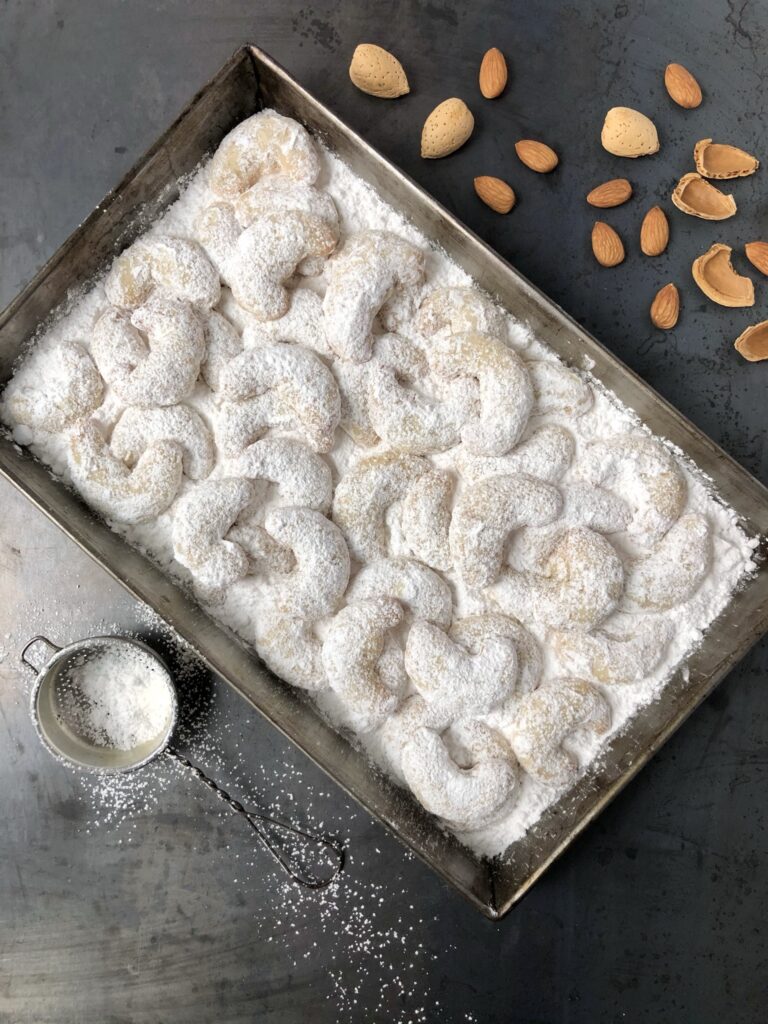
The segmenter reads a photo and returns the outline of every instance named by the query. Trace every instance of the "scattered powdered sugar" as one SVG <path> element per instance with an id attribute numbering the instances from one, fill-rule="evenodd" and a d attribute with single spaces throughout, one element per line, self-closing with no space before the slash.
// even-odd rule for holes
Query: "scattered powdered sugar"
<path id="1" fill-rule="evenodd" d="M 59 723 L 88 744 L 125 751 L 132 750 L 147 742 L 158 739 L 168 727 L 172 712 L 173 703 L 164 670 L 148 653 L 132 646 L 117 644 L 101 646 L 94 651 L 78 655 L 63 673 L 56 690 L 57 716 Z"/>
<path id="2" fill-rule="evenodd" d="M 506 459 L 571 493 L 567 516 L 574 521 L 607 512 L 590 506 L 580 485 L 579 469 L 590 443 L 625 436 L 651 436 L 640 420 L 590 375 L 567 372 L 551 350 L 524 325 L 507 316 L 510 345 L 528 362 L 538 400 L 520 444 Z M 640 681 L 600 688 L 612 714 L 611 736 L 642 706 L 653 700 L 674 671 L 699 642 L 706 627 L 722 611 L 738 583 L 752 567 L 750 559 L 755 543 L 738 526 L 736 515 L 713 496 L 710 484 L 688 460 L 677 458 L 687 489 L 682 515 L 705 516 L 713 539 L 711 570 L 690 599 L 662 613 L 643 613 L 643 621 L 662 621 L 671 628 L 671 640 L 657 666 Z M 470 286 L 472 280 L 336 157 L 322 150 L 319 187 L 332 197 L 338 210 L 342 239 L 361 230 L 393 231 L 425 254 L 425 284 L 413 288 L 408 300 L 415 305 L 426 290 Z M 293 282 L 290 310 L 284 320 L 257 323 L 225 287 L 218 307 L 241 333 L 245 350 L 280 340 L 301 344 L 316 354 L 317 361 L 331 359 L 322 321 L 323 277 Z M 45 383 L 51 373 L 44 361 L 63 340 L 76 341 L 90 350 L 94 322 L 107 306 L 103 285 L 99 283 L 43 334 L 21 371 L 28 382 Z M 523 772 L 517 801 L 500 822 L 461 837 L 478 853 L 497 854 L 522 835 L 563 790 L 541 784 Z M 185 478 L 173 504 L 155 519 L 131 526 L 112 524 L 123 536 L 177 578 L 189 584 L 191 575 L 174 559 L 172 537 L 174 516 L 197 485 Z M 275 589 L 263 576 L 248 575 L 231 585 L 213 614 L 253 643 L 256 623 L 268 613 Z M 172 234 L 195 241 L 198 218 L 211 201 L 209 164 L 190 180 L 182 196 L 146 234 L 146 241 Z M 66 433 L 49 433 L 18 424 L 7 405 L 1 405 L 0 414 L 14 429 L 14 437 L 70 483 Z M 439 454 L 422 456 L 433 468 L 451 471 L 455 478 L 454 506 L 487 470 L 479 461 L 468 474 L 464 448 L 460 447 Z M 337 429 L 333 450 L 327 455 L 335 483 L 369 453 Z M 544 682 L 563 674 L 547 637 L 552 623 L 530 615 L 530 607 L 520 609 L 526 625 L 542 648 Z M 487 601 L 467 589 L 456 571 L 442 573 L 452 593 L 454 619 L 489 610 Z M 185 401 L 218 433 L 223 418 L 217 396 L 200 381 Z M 390 556 L 411 556 L 407 530 L 403 529 L 401 503 L 395 502 L 386 514 Z M 108 437 L 125 408 L 108 384 L 104 401 L 93 417 Z M 606 737 L 575 732 L 566 743 L 584 765 L 597 755 Z M 609 538 L 616 558 L 626 568 L 644 551 L 626 530 Z M 375 761 L 388 767 L 380 733 L 375 731 L 357 739 Z M 273 486 L 260 504 L 256 527 L 285 500 Z M 629 480 L 619 496 L 631 510 L 642 505 L 643 495 Z M 556 464 L 547 465 L 534 441 L 543 433 L 549 437 Z M 531 551 L 510 550 L 511 569 L 526 572 Z M 218 452 L 211 481 L 232 474 L 231 462 Z M 337 724 L 343 720 L 331 696 L 322 694 L 319 705 Z M 328 634 L 328 617 L 308 629 L 317 644 Z M 443 397 L 428 381 L 419 380 L 426 401 Z M 496 728 L 500 724 L 493 711 L 479 719 Z M 593 566 L 596 583 L 604 582 L 604 571 Z M 400 307 L 389 311 L 395 321 L 406 315 Z M 303 408 L 301 397 L 292 413 Z"/>

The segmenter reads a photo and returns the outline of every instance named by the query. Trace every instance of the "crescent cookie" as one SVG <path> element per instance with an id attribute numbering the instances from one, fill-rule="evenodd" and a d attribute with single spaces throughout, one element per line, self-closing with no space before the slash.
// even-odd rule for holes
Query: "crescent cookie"
<path id="1" fill-rule="evenodd" d="M 559 491 L 550 485 L 522 474 L 512 476 L 490 477 L 463 491 L 455 506 L 449 532 L 450 548 L 454 563 L 466 585 L 475 589 L 489 586 L 498 576 L 501 570 L 505 546 L 512 531 L 528 526 L 541 526 L 554 520 L 560 512 L 562 501 Z"/>
<path id="2" fill-rule="evenodd" d="M 556 657 L 566 670 L 574 675 L 607 684 L 634 682 L 645 677 L 655 669 L 664 656 L 673 632 L 672 624 L 662 619 L 632 617 L 623 627 L 611 625 L 590 633 L 559 630 L 552 633 L 551 640 Z"/>
<path id="3" fill-rule="evenodd" d="M 462 448 L 456 453 L 456 463 L 462 478 L 473 484 L 488 477 L 523 473 L 552 484 L 557 483 L 572 463 L 575 451 L 575 440 L 569 431 L 557 425 L 547 425 L 539 428 L 508 454 L 500 456 L 486 456 L 473 454 Z"/>
<path id="4" fill-rule="evenodd" d="M 69 435 L 68 463 L 74 484 L 89 504 L 104 515 L 124 523 L 132 524 L 146 521 L 159 515 L 167 509 L 177 494 L 182 478 L 182 451 L 176 443 L 166 440 L 159 440 L 149 444 L 131 469 L 111 452 L 97 425 L 92 420 L 83 420 L 74 426 Z"/>
<path id="5" fill-rule="evenodd" d="M 145 304 L 156 289 L 205 309 L 211 309 L 220 299 L 220 284 L 218 272 L 198 243 L 177 237 L 154 237 L 138 240 L 115 260 L 104 282 L 105 293 L 110 303 L 121 308 L 131 310 Z"/>
<path id="6" fill-rule="evenodd" d="M 475 455 L 503 456 L 518 443 L 526 426 L 533 404 L 533 389 L 526 366 L 516 353 L 497 339 L 476 332 L 457 335 L 434 336 L 428 355 L 433 374 L 444 379 L 468 377 L 478 380 L 480 392 L 480 416 L 466 423 L 461 430 L 461 436 L 466 449 Z"/>
<path id="7" fill-rule="evenodd" d="M 524 622 L 539 622 L 555 628 L 588 630 L 597 625 L 615 609 L 622 595 L 624 584 L 624 570 L 620 559 L 610 542 L 598 534 L 586 528 L 574 527 L 559 531 L 549 538 L 540 555 L 537 571 L 520 573 L 507 568 L 488 591 L 505 613 L 512 615 Z"/>
<path id="8" fill-rule="evenodd" d="M 349 605 L 338 612 L 328 628 L 322 650 L 322 661 L 330 686 L 341 698 L 356 728 L 360 731 L 369 731 L 379 725 L 397 706 L 406 683 L 401 651 L 397 659 L 382 657 L 389 632 L 401 623 L 403 616 L 402 608 L 395 599 L 377 598 Z"/>
<path id="9" fill-rule="evenodd" d="M 253 500 L 253 491 L 249 482 L 241 478 L 223 478 L 207 481 L 188 491 L 178 502 L 173 521 L 172 536 L 175 559 L 190 571 L 202 595 L 213 601 L 221 599 L 225 588 L 245 576 L 249 570 L 249 558 L 242 546 L 227 536 L 241 514 L 246 510 Z"/>
<path id="10" fill-rule="evenodd" d="M 556 360 L 530 360 L 526 365 L 533 387 L 535 398 L 534 412 L 539 415 L 548 413 L 563 414 L 572 418 L 582 417 L 593 405 L 593 393 L 591 388 L 579 374 Z"/>
<path id="11" fill-rule="evenodd" d="M 352 557 L 361 562 L 386 555 L 389 549 L 389 530 L 385 519 L 389 507 L 404 497 L 412 483 L 429 469 L 429 464 L 423 459 L 416 456 L 391 452 L 363 458 L 338 481 L 334 497 L 332 517 L 346 537 Z"/>
<path id="12" fill-rule="evenodd" d="M 300 441 L 288 438 L 269 437 L 258 441 L 248 447 L 231 465 L 232 474 L 252 480 L 263 480 L 276 485 L 281 504 L 306 507 L 325 513 L 330 507 L 333 487 L 330 467 L 321 457 Z"/>
<path id="13" fill-rule="evenodd" d="M 46 362 L 56 361 L 59 376 L 55 379 L 41 374 L 37 377 L 28 369 L 23 369 L 14 377 L 3 395 L 3 400 L 15 422 L 28 427 L 54 433 L 64 430 L 77 420 L 95 410 L 101 404 L 104 388 L 104 382 L 92 359 L 83 346 L 75 341 L 65 341 L 45 354 Z"/>
<path id="14" fill-rule="evenodd" d="M 395 333 L 376 336 L 371 358 L 364 363 L 356 363 L 337 358 L 333 364 L 333 372 L 338 384 L 341 400 L 341 416 L 340 425 L 356 444 L 366 447 L 377 445 L 381 438 L 372 425 L 369 396 L 369 384 L 372 376 L 380 368 L 392 369 L 400 382 L 415 383 L 428 374 L 428 363 L 422 351 L 411 342 Z"/>
<path id="15" fill-rule="evenodd" d="M 664 611 L 689 600 L 697 590 L 710 568 L 712 556 L 712 543 L 710 527 L 705 517 L 697 514 L 688 514 L 679 519 L 671 528 L 648 557 L 634 561 L 628 570 L 626 586 L 626 596 L 629 604 L 644 611 Z"/>
<path id="16" fill-rule="evenodd" d="M 188 396 L 194 388 L 205 352 L 205 340 L 202 320 L 190 303 L 156 292 L 148 302 L 131 313 L 110 308 L 96 322 L 91 343 L 91 354 L 103 377 L 110 384 L 121 401 L 128 405 L 175 405 Z"/>
<path id="17" fill-rule="evenodd" d="M 308 508 L 283 507 L 270 510 L 265 519 L 264 528 L 277 542 L 291 551 L 295 559 L 294 569 L 276 581 L 273 587 L 274 606 L 284 614 L 314 621 L 332 613 L 336 610 L 347 587 L 350 570 L 349 553 L 341 531 L 321 513 Z"/>
<path id="18" fill-rule="evenodd" d="M 409 631 L 405 648 L 405 670 L 419 693 L 428 703 L 437 705 L 444 709 L 449 720 L 470 716 L 476 717 L 487 713 L 508 699 L 514 691 L 518 670 L 517 651 L 514 642 L 507 638 L 491 634 L 485 637 L 475 652 L 468 651 L 438 627 L 426 621 L 415 621 Z"/>
<path id="19" fill-rule="evenodd" d="M 209 179 L 211 189 L 224 198 L 231 199 L 240 195 L 264 177 L 282 175 L 297 183 L 313 184 L 320 172 L 320 159 L 309 134 L 298 122 L 273 110 L 264 110 L 248 118 L 239 124 L 223 139 L 210 162 Z"/>
<path id="20" fill-rule="evenodd" d="M 170 441 L 175 443 L 181 450 L 183 473 L 193 480 L 203 479 L 211 473 L 215 462 L 215 448 L 210 430 L 200 415 L 186 404 L 154 408 L 127 406 L 114 428 L 110 441 L 112 452 L 130 466 L 134 465 L 151 444 L 158 441 Z"/>
<path id="21" fill-rule="evenodd" d="M 550 786 L 562 786 L 574 782 L 579 772 L 579 764 L 576 757 L 562 745 L 574 732 L 585 731 L 600 736 L 607 732 L 611 724 L 610 706 L 596 688 L 586 681 L 575 678 L 560 678 L 546 683 L 520 701 L 514 722 L 507 731 L 509 741 L 523 769 L 537 781 Z"/>
<path id="22" fill-rule="evenodd" d="M 450 637 L 464 648 L 471 653 L 478 653 L 491 638 L 503 639 L 512 643 L 516 649 L 517 671 L 514 691 L 516 695 L 528 693 L 537 687 L 541 678 L 543 666 L 542 654 L 537 641 L 527 629 L 516 619 L 508 615 L 496 613 L 486 613 L 470 616 L 454 621 L 450 630 Z"/>
<path id="23" fill-rule="evenodd" d="M 321 658 L 322 646 L 311 625 L 303 619 L 273 613 L 259 614 L 255 622 L 255 638 L 257 651 L 269 668 L 279 677 L 292 685 L 311 692 L 316 692 L 327 688 L 328 684 Z"/>
<path id="24" fill-rule="evenodd" d="M 235 454 L 271 426 L 294 425 L 312 448 L 318 451 L 329 451 L 333 444 L 335 430 L 340 417 L 340 400 L 337 386 L 331 372 L 314 353 L 293 345 L 275 343 L 245 350 L 231 360 L 221 374 L 219 390 L 222 397 L 236 405 L 225 410 L 222 426 L 222 446 L 227 454 Z"/>
<path id="25" fill-rule="evenodd" d="M 463 749 L 464 756 L 459 764 L 449 752 L 443 738 L 437 731 L 423 727 L 416 730 L 412 738 L 404 744 L 401 757 L 402 772 L 413 793 L 425 808 L 459 831 L 477 829 L 499 818 L 508 808 L 517 788 L 518 780 L 517 762 L 507 743 L 501 735 L 479 721 L 472 721 L 453 726 L 451 733 Z"/>
<path id="26" fill-rule="evenodd" d="M 384 305 L 398 292 L 420 286 L 425 277 L 425 257 L 422 251 L 391 232 L 367 230 L 352 236 L 328 264 L 327 273 L 328 284 L 323 304 L 328 342 L 338 358 L 360 363 L 369 359 L 373 349 L 372 332 L 374 321 Z"/>
<path id="27" fill-rule="evenodd" d="M 361 569 L 350 586 L 347 596 L 349 604 L 379 598 L 393 598 L 399 601 L 414 620 L 423 620 L 448 628 L 452 617 L 452 596 L 447 582 L 439 575 L 421 563 L 407 558 L 385 558 L 369 562 Z"/>
<path id="28" fill-rule="evenodd" d="M 323 260 L 336 248 L 335 230 L 325 222 L 297 210 L 262 214 L 243 230 L 232 206 L 225 203 L 217 203 L 207 208 L 197 221 L 197 233 L 202 243 L 237 302 L 257 319 L 267 321 L 282 317 L 290 307 L 290 297 L 285 285 L 300 266 L 317 268 L 317 260 Z"/>
<path id="29" fill-rule="evenodd" d="M 579 466 L 579 475 L 590 482 L 605 488 L 626 502 L 631 516 L 628 526 L 629 533 L 639 539 L 651 544 L 659 540 L 679 518 L 683 511 L 687 496 L 687 483 L 678 462 L 665 446 L 654 439 L 635 435 L 595 442 L 588 447 Z"/>
<path id="30" fill-rule="evenodd" d="M 454 334 L 477 333 L 495 338 L 506 343 L 508 339 L 507 317 L 504 312 L 489 299 L 473 287 L 436 287 L 425 297 L 420 306 L 416 320 L 417 330 L 424 336 L 430 338 L 439 333 Z"/>
<path id="31" fill-rule="evenodd" d="M 309 248 L 316 253 L 322 253 L 329 243 L 329 235 L 333 237 L 333 248 L 339 243 L 339 222 L 337 209 L 330 195 L 309 185 L 297 184 L 289 179 L 277 177 L 258 182 L 234 201 L 235 214 L 242 228 L 247 228 L 263 215 L 296 211 L 304 215 L 310 232 Z M 297 272 L 305 276 L 315 276 L 322 273 L 326 257 L 322 255 L 310 255 L 297 265 Z"/>

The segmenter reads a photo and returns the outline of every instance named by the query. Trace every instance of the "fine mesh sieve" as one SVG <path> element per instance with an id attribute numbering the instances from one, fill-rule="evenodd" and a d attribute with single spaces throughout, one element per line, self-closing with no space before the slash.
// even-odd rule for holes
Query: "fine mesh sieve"
<path id="1" fill-rule="evenodd" d="M 314 833 L 244 806 L 170 744 L 178 719 L 178 700 L 172 675 L 159 655 L 140 640 L 118 636 L 94 636 L 60 647 L 41 634 L 30 639 L 21 651 L 21 661 L 37 675 L 31 694 L 31 714 L 41 742 L 58 761 L 82 770 L 105 773 L 122 773 L 137 770 L 163 755 L 174 760 L 205 785 L 235 813 L 244 819 L 280 866 L 295 882 L 311 889 L 321 889 L 333 882 L 344 866 L 344 846 L 336 837 Z M 114 710 L 130 743 L 125 748 L 107 742 L 117 722 L 109 722 L 109 708 L 104 709 L 94 688 L 102 677 L 109 683 L 108 676 L 89 673 L 100 661 L 109 666 L 108 659 L 127 670 L 127 683 L 109 694 L 121 705 Z M 152 699 L 153 718 L 144 717 L 131 728 L 131 717 L 138 715 L 130 690 L 132 680 L 142 688 L 142 696 Z M 48 660 L 39 665 L 30 660 L 29 653 L 36 645 L 46 645 Z M 83 711 L 96 709 L 100 714 L 85 715 Z"/>

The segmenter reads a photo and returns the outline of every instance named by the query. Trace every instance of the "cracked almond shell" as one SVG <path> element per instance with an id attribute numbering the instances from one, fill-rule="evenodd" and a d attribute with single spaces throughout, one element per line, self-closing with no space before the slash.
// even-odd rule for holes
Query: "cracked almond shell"
<path id="1" fill-rule="evenodd" d="M 684 213 L 707 220 L 723 220 L 735 215 L 737 207 L 733 196 L 724 193 L 695 172 L 690 172 L 682 177 L 671 194 L 673 204 Z"/>
<path id="2" fill-rule="evenodd" d="M 715 243 L 707 252 L 697 258 L 692 265 L 692 275 L 699 288 L 713 301 L 727 307 L 745 307 L 754 305 L 754 288 L 752 280 L 739 274 L 734 270 L 730 258 L 733 248 L 721 243 Z"/>
<path id="3" fill-rule="evenodd" d="M 727 144 L 713 143 L 712 139 L 702 139 L 695 144 L 694 151 L 694 160 L 698 173 L 706 178 L 715 179 L 729 179 L 751 175 L 759 168 L 759 161 L 755 157 L 743 150 Z"/>
<path id="4" fill-rule="evenodd" d="M 764 321 L 747 328 L 734 342 L 734 347 L 745 359 L 751 362 L 768 359 L 768 321 Z"/>

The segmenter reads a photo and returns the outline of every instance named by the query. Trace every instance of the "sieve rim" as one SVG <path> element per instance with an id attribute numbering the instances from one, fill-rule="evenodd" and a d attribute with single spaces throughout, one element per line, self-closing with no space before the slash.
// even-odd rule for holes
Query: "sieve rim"
<path id="1" fill-rule="evenodd" d="M 133 637 L 111 634 L 99 634 L 74 641 L 61 647 L 44 637 L 39 638 L 57 649 L 36 671 L 36 677 L 30 693 L 30 712 L 37 735 L 45 749 L 59 762 L 88 773 L 115 775 L 126 774 L 142 768 L 160 756 L 167 748 L 178 723 L 178 696 L 171 672 L 161 655 L 143 641 Z M 60 749 L 49 734 L 41 719 L 39 705 L 39 700 L 43 687 L 50 679 L 57 665 L 66 658 L 79 652 L 87 652 L 99 647 L 120 646 L 130 646 L 143 652 L 160 668 L 171 706 L 168 725 L 150 752 L 126 764 L 118 765 L 96 765 L 83 761 Z M 101 749 L 93 743 L 93 749 Z M 131 751 L 123 751 L 126 755 Z"/>

